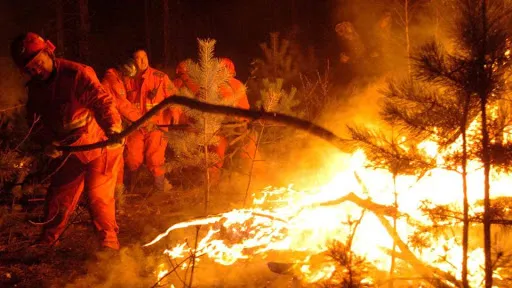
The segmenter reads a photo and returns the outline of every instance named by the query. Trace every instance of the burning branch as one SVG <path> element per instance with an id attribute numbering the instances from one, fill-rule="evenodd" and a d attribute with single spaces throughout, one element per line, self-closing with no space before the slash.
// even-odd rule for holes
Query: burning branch
<path id="1" fill-rule="evenodd" d="M 363 199 L 352 193 L 350 193 L 339 199 L 327 202 L 321 203 L 322 206 L 331 205 L 337 205 L 347 201 L 349 201 L 357 205 L 374 213 L 388 233 L 394 240 L 401 252 L 394 254 L 398 257 L 409 263 L 421 274 L 429 278 L 433 275 L 442 282 L 447 281 L 460 288 L 460 282 L 452 275 L 437 268 L 425 264 L 415 256 L 413 252 L 409 248 L 408 244 L 403 241 L 386 218 L 384 217 L 393 217 L 398 211 L 392 207 L 375 203 L 368 199 Z M 446 283 L 439 283 L 439 287 L 448 288 L 453 286 Z"/>
<path id="2" fill-rule="evenodd" d="M 375 203 L 368 199 L 363 199 L 359 197 L 353 193 L 349 193 L 344 197 L 326 202 L 319 203 L 320 206 L 333 206 L 341 204 L 348 201 L 353 203 L 365 209 L 372 211 L 373 213 L 390 217 L 397 217 L 401 216 L 399 212 L 395 207 Z"/>
<path id="3" fill-rule="evenodd" d="M 198 256 L 193 254 L 187 257 L 175 266 L 173 269 L 169 271 L 161 277 L 158 280 L 151 288 L 154 288 L 159 286 L 161 281 L 162 280 L 168 276 L 170 275 L 183 264 L 187 261 L 193 258 L 197 258 L 201 256 L 203 255 L 200 255 Z"/>
<path id="4" fill-rule="evenodd" d="M 226 213 L 221 214 L 213 215 L 203 218 L 195 219 L 183 222 L 178 223 L 170 227 L 163 233 L 159 235 L 153 240 L 142 247 L 150 246 L 161 240 L 164 237 L 174 230 L 175 230 L 187 227 L 204 225 L 216 223 L 220 221 L 224 218 Z M 277 217 L 273 215 L 267 213 L 259 212 L 248 210 L 238 210 L 238 212 L 244 213 L 248 213 L 254 216 L 268 218 L 274 221 L 286 222 L 286 220 Z"/>

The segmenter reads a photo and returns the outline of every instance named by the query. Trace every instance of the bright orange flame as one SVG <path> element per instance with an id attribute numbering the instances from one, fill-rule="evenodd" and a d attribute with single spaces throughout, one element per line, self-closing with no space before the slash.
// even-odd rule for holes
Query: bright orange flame
<path id="1" fill-rule="evenodd" d="M 367 168 L 371 165 L 362 149 L 352 154 L 339 153 L 333 156 L 331 171 L 338 172 L 321 187 L 304 191 L 296 191 L 292 185 L 280 188 L 268 187 L 254 196 L 252 208 L 236 210 L 209 217 L 175 224 L 145 246 L 154 244 L 176 229 L 200 225 L 208 225 L 209 229 L 206 235 L 200 240 L 196 252 L 184 243 L 163 252 L 173 258 L 183 258 L 192 253 L 206 254 L 218 264 L 231 265 L 241 259 L 247 259 L 254 255 L 264 255 L 271 251 L 300 251 L 310 255 L 326 252 L 334 239 L 344 244 L 351 232 L 350 227 L 344 223 L 362 216 L 363 209 L 354 203 L 347 201 L 331 205 L 323 205 L 329 201 L 340 199 L 352 193 L 363 199 L 368 199 L 377 204 L 393 207 L 395 200 L 395 190 L 398 194 L 397 199 L 400 214 L 409 216 L 399 218 L 397 224 L 398 235 L 405 241 L 419 229 L 413 222 L 428 226 L 433 224 L 421 211 L 420 207 L 425 199 L 436 205 L 451 205 L 462 211 L 462 180 L 459 172 L 435 168 L 422 177 L 402 175 L 395 177 L 388 170 Z M 390 252 L 393 246 L 393 239 L 377 217 L 367 212 L 361 220 L 352 242 L 351 251 L 367 258 L 374 266 L 383 271 L 390 271 Z M 432 244 L 429 249 L 411 249 L 417 258 L 458 278 L 461 272 L 462 253 L 460 236 L 447 235 L 432 235 L 428 239 Z M 468 193 L 473 213 L 482 208 L 475 204 L 483 196 L 483 175 L 480 162 L 470 161 L 468 165 Z M 331 278 L 335 268 L 334 263 L 329 262 L 313 267 L 307 258 L 302 261 L 294 260 L 304 281 L 315 282 Z M 469 280 L 474 287 L 481 284 L 485 273 L 482 269 L 483 252 L 480 248 L 469 251 Z M 440 151 L 434 138 L 417 146 L 440 165 L 444 163 L 444 156 L 460 148 L 461 139 L 444 151 Z M 512 187 L 512 178 L 493 172 L 492 197 L 510 196 L 509 187 Z M 468 134 L 471 141 L 478 141 L 479 118 L 469 126 Z M 365 283 L 374 283 L 376 279 L 366 278 Z M 459 221 L 452 220 L 454 226 L 460 225 Z M 498 113 L 493 109 L 490 114 Z"/>

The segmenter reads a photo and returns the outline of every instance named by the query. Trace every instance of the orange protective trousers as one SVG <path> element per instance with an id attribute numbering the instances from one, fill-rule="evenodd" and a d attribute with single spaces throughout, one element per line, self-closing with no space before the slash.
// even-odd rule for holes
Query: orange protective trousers
<path id="1" fill-rule="evenodd" d="M 48 191 L 45 208 L 45 222 L 48 222 L 44 226 L 41 240 L 46 243 L 55 243 L 64 231 L 71 215 L 76 207 L 82 193 L 85 189 L 89 204 L 89 210 L 92 220 L 97 232 L 99 240 L 102 246 L 115 249 L 119 249 L 119 243 L 117 238 L 118 228 L 115 218 L 115 211 L 114 188 L 116 184 L 116 180 L 122 154 L 122 148 L 106 149 L 98 158 L 97 158 L 86 164 L 82 163 L 77 157 L 71 155 L 53 177 Z"/>
<path id="2" fill-rule="evenodd" d="M 167 144 L 167 140 L 164 136 L 162 131 L 156 130 L 150 132 L 143 128 L 132 133 L 127 137 L 125 151 L 125 157 L 124 159 L 127 169 L 132 172 L 138 169 L 144 161 L 149 171 L 156 177 L 164 175 L 165 152 Z"/>
<path id="3" fill-rule="evenodd" d="M 210 146 L 209 150 L 214 153 L 219 157 L 219 162 L 215 163 L 209 170 L 209 172 L 212 182 L 220 180 L 221 169 L 222 169 L 224 162 L 225 154 L 229 144 L 227 139 L 223 136 L 219 136 L 219 142 L 215 145 Z M 240 158 L 244 161 L 248 163 L 247 161 L 252 161 L 253 157 L 254 159 L 258 158 L 256 149 L 257 133 L 253 131 L 247 138 L 245 143 L 244 143 L 240 152 Z"/>
<path id="4" fill-rule="evenodd" d="M 224 162 L 225 153 L 228 145 L 227 139 L 223 136 L 219 136 L 219 141 L 216 145 L 212 145 L 208 147 L 209 150 L 214 153 L 219 157 L 219 161 L 209 168 L 209 172 L 210 180 L 214 183 L 219 181 L 220 180 L 221 170 L 223 166 Z"/>

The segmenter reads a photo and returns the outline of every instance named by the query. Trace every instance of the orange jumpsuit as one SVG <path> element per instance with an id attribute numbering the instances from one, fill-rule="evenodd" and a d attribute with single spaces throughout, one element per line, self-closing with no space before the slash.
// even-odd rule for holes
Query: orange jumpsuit
<path id="1" fill-rule="evenodd" d="M 163 166 L 165 162 L 165 151 L 167 144 L 167 140 L 161 130 L 168 130 L 164 127 L 150 132 L 145 128 L 141 128 L 128 136 L 125 151 L 125 161 L 126 165 L 131 172 L 137 170 L 144 161 L 149 170 L 156 179 L 163 177 L 165 171 Z M 166 98 L 176 94 L 176 88 L 165 73 L 149 67 L 141 76 L 136 79 L 126 79 L 125 83 L 127 91 L 127 99 L 138 108 L 142 114 L 148 111 Z M 169 125 L 172 118 L 179 118 L 180 108 L 171 108 L 161 111 L 150 120 L 157 125 Z"/>
<path id="2" fill-rule="evenodd" d="M 55 141 L 57 145 L 77 145 L 90 144 L 107 139 L 105 131 L 119 131 L 121 127 L 121 119 L 112 97 L 101 85 L 92 68 L 81 64 L 58 58 L 54 61 L 55 69 L 50 79 L 44 82 L 32 81 L 28 83 L 28 101 L 26 106 L 28 119 L 34 119 L 35 114 L 40 116 L 42 128 L 38 134 L 43 145 L 47 145 Z M 119 243 L 117 237 L 118 228 L 115 218 L 115 209 L 114 190 L 116 182 L 116 176 L 122 153 L 122 148 L 110 148 L 106 147 L 83 152 L 76 152 L 70 155 L 66 160 L 61 158 L 57 166 L 64 162 L 53 176 L 46 198 L 45 207 L 45 223 L 40 241 L 47 244 L 55 243 L 64 230 L 71 215 L 77 204 L 84 187 L 88 197 L 91 216 L 102 246 L 119 249 Z"/>
<path id="3" fill-rule="evenodd" d="M 195 83 L 191 80 L 189 79 L 188 75 L 184 74 L 180 74 L 178 77 L 173 80 L 173 83 L 177 91 L 178 96 L 179 95 L 184 96 L 185 94 L 184 90 L 191 93 L 196 97 L 200 87 Z M 180 115 L 179 124 L 187 124 L 190 122 L 186 114 L 185 113 L 181 113 Z"/>
<path id="4" fill-rule="evenodd" d="M 130 102 L 126 97 L 126 90 L 122 75 L 115 69 L 111 68 L 106 71 L 104 76 L 102 80 L 102 84 L 105 88 L 113 97 L 116 103 L 116 107 L 123 118 L 128 122 L 133 122 L 137 120 L 142 116 L 141 111 Z M 124 172 L 124 161 L 122 158 L 120 163 L 119 168 L 117 180 L 117 184 L 123 184 Z"/>
<path id="5" fill-rule="evenodd" d="M 226 99 L 233 98 L 239 98 L 232 106 L 243 109 L 248 109 L 250 108 L 248 100 L 243 83 L 233 77 L 231 77 L 228 82 L 227 85 L 223 85 L 219 88 L 221 96 Z M 215 153 L 219 156 L 220 160 L 212 167 L 211 174 L 213 178 L 220 176 L 220 170 L 223 166 L 225 153 L 227 148 L 228 142 L 225 136 L 220 135 L 220 141 L 214 148 Z"/>
<path id="6" fill-rule="evenodd" d="M 233 77 L 231 77 L 226 85 L 219 86 L 219 91 L 222 97 L 226 99 L 236 97 L 239 99 L 234 104 L 235 107 L 243 109 L 250 109 L 250 107 L 246 93 L 242 82 Z M 210 175 L 213 181 L 217 181 L 220 176 L 220 170 L 223 166 L 225 154 L 228 144 L 227 138 L 219 134 L 219 142 L 217 145 L 209 147 L 219 158 L 219 162 L 215 163 L 213 167 L 210 168 Z M 199 87 L 196 83 L 192 82 L 186 74 L 181 74 L 173 81 L 178 91 L 182 89 L 187 89 L 197 97 Z M 256 149 L 255 141 L 250 141 L 244 146 L 242 156 L 244 158 L 253 158 Z M 187 122 L 188 120 L 183 116 L 180 121 Z"/>

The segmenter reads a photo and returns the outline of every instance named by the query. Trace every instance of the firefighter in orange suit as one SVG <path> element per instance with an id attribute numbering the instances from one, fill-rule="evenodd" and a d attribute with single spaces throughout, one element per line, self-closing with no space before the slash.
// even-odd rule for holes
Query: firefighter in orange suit
<path id="1" fill-rule="evenodd" d="M 235 78 L 236 74 L 234 63 L 228 58 L 220 58 L 220 65 L 226 69 L 230 75 L 227 83 L 220 86 L 219 91 L 221 96 L 226 99 L 234 99 L 233 106 L 242 109 L 248 109 L 250 108 L 244 84 Z M 215 146 L 213 151 L 217 154 L 220 160 L 211 168 L 210 173 L 211 177 L 216 181 L 220 176 L 221 169 L 223 166 L 225 153 L 228 145 L 228 141 L 226 137 L 222 135 L 219 135 L 219 143 Z M 248 143 L 249 145 L 245 145 L 243 150 L 248 150 L 252 144 Z M 236 118 L 236 120 L 247 121 L 243 118 Z M 242 156 L 243 158 L 245 153 L 244 152 Z"/>
<path id="2" fill-rule="evenodd" d="M 189 66 L 192 61 L 191 59 L 187 59 L 182 61 L 177 65 L 176 70 L 176 78 L 172 81 L 175 87 L 178 95 L 184 96 L 190 93 L 196 98 L 198 97 L 197 94 L 199 91 L 199 85 L 195 83 L 190 79 L 189 74 Z M 185 113 L 181 113 L 179 121 L 178 120 L 179 124 L 189 124 L 190 120 Z"/>
<path id="3" fill-rule="evenodd" d="M 118 64 L 116 68 L 111 68 L 107 70 L 101 82 L 105 88 L 113 97 L 116 102 L 116 106 L 124 121 L 130 124 L 138 120 L 142 115 L 141 111 L 126 98 L 126 94 L 125 79 L 134 78 L 138 72 L 134 61 L 130 58 Z M 123 185 L 124 175 L 124 160 L 119 167 L 117 182 L 117 186 Z M 149 121 L 145 123 L 147 127 L 153 123 Z"/>
<path id="4" fill-rule="evenodd" d="M 229 58 L 220 58 L 220 65 L 226 69 L 230 76 L 226 84 L 221 85 L 219 88 L 220 95 L 224 98 L 237 98 L 233 106 L 243 109 L 248 109 L 250 108 L 244 85 L 240 81 L 235 78 L 236 73 L 234 64 Z M 192 60 L 189 59 L 182 61 L 177 65 L 176 72 L 177 78 L 173 81 L 179 92 L 183 89 L 187 90 L 198 98 L 199 85 L 193 82 L 188 74 L 189 70 L 189 66 Z M 216 153 L 220 160 L 211 167 L 209 172 L 213 183 L 219 180 L 221 169 L 223 166 L 225 153 L 228 145 L 227 137 L 219 135 L 219 141 L 216 145 L 209 147 L 209 148 Z M 252 158 L 255 150 L 255 141 L 248 141 L 242 150 L 242 158 Z M 182 116 L 182 123 L 188 123 L 186 117 Z M 241 118 L 237 118 L 237 120 L 247 121 L 245 119 Z M 250 154 L 250 157 L 245 156 Z"/>
<path id="5" fill-rule="evenodd" d="M 165 161 L 165 153 L 167 142 L 164 132 L 168 128 L 160 127 L 153 129 L 148 129 L 148 127 L 141 128 L 128 136 L 125 151 L 125 162 L 127 169 L 131 172 L 136 171 L 140 166 L 144 162 L 154 177 L 154 186 L 157 191 L 164 191 L 166 185 L 164 165 Z M 135 78 L 126 80 L 125 83 L 127 91 L 127 99 L 139 109 L 142 115 L 166 98 L 175 95 L 177 91 L 174 85 L 166 74 L 149 66 L 147 54 L 144 50 L 140 49 L 135 51 L 132 56 L 138 69 L 138 74 Z M 177 106 L 171 107 L 160 112 L 150 120 L 157 125 L 169 125 L 178 124 L 181 112 Z"/>
<path id="6" fill-rule="evenodd" d="M 121 119 L 112 97 L 101 85 L 92 68 L 82 64 L 55 57 L 53 44 L 34 33 L 27 33 L 17 37 L 11 44 L 11 55 L 18 67 L 31 78 L 28 84 L 28 100 L 26 107 L 28 119 L 35 119 L 36 114 L 40 118 L 41 130 L 38 134 L 40 143 L 45 146 L 45 153 L 56 160 L 59 168 L 52 177 L 45 204 L 45 222 L 39 244 L 44 245 L 54 245 L 65 228 L 71 214 L 75 208 L 85 187 L 89 202 L 89 206 L 93 222 L 102 248 L 120 249 L 117 237 L 118 229 L 115 217 L 115 209 L 114 190 L 116 182 L 116 172 L 122 156 L 122 145 L 118 145 L 65 155 L 56 149 L 58 145 L 83 145 L 105 140 L 110 136 L 120 132 L 121 128 Z"/>
<path id="7" fill-rule="evenodd" d="M 221 63 L 228 71 L 231 76 L 228 81 L 228 85 L 221 86 L 221 93 L 223 97 L 227 98 L 234 97 L 238 98 L 237 102 L 235 103 L 235 107 L 243 109 L 250 109 L 249 103 L 244 84 L 242 82 L 235 78 L 236 74 L 234 63 L 228 58 L 221 58 Z M 244 144 L 241 150 L 240 157 L 246 162 L 256 157 L 256 145 L 257 135 L 256 131 L 252 131 L 246 139 Z M 248 121 L 248 119 L 242 118 L 237 118 L 237 120 L 242 121 Z"/>
<path id="8" fill-rule="evenodd" d="M 187 89 L 194 95 L 198 94 L 199 89 L 199 85 L 195 83 L 190 79 L 189 72 L 189 66 L 192 61 L 191 59 L 187 59 L 182 61 L 177 65 L 176 70 L 176 77 L 178 77 L 173 80 L 173 82 L 175 86 L 178 91 L 181 89 Z"/>

